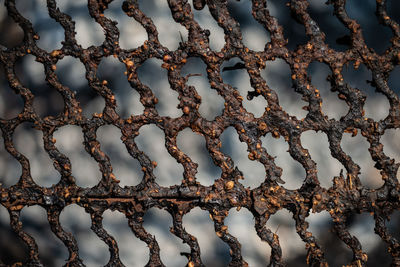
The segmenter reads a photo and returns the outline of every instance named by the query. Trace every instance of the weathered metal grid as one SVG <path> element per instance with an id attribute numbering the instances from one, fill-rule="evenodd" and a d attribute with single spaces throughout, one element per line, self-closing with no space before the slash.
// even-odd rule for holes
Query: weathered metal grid
<path id="1" fill-rule="evenodd" d="M 288 6 L 292 16 L 305 27 L 308 42 L 292 51 L 287 48 L 282 28 L 274 17 L 270 15 L 266 1 L 252 0 L 252 16 L 271 34 L 271 41 L 266 44 L 264 51 L 252 51 L 243 44 L 239 25 L 229 14 L 226 0 L 193 0 L 195 9 L 207 8 L 225 33 L 225 45 L 221 51 L 213 51 L 209 46 L 209 31 L 201 28 L 194 18 L 190 5 L 184 0 L 168 0 L 173 18 L 189 31 L 188 40 L 181 42 L 177 50 L 171 51 L 159 43 L 156 26 L 139 8 L 137 0 L 126 0 L 121 7 L 126 15 L 140 23 L 147 30 L 148 40 L 136 49 L 125 50 L 118 47 L 119 33 L 115 23 L 103 14 L 112 0 L 88 0 L 89 14 L 103 28 L 106 38 L 102 45 L 83 48 L 76 41 L 74 23 L 70 17 L 59 10 L 55 0 L 47 0 L 48 12 L 65 30 L 65 39 L 61 49 L 48 52 L 35 45 L 39 37 L 34 31 L 31 22 L 22 16 L 15 7 L 15 0 L 5 0 L 6 11 L 25 32 L 22 45 L 0 51 L 0 59 L 10 86 L 24 101 L 24 110 L 13 119 L 0 119 L 0 126 L 6 150 L 22 165 L 22 174 L 17 184 L 8 188 L 0 186 L 1 204 L 9 211 L 11 227 L 29 248 L 29 259 L 23 266 L 42 266 L 35 240 L 21 228 L 20 213 L 25 206 L 39 205 L 46 209 L 51 229 L 69 250 L 69 258 L 65 266 L 85 266 L 79 256 L 77 243 L 72 234 L 65 231 L 60 224 L 59 216 L 64 207 L 73 204 L 81 206 L 91 215 L 93 231 L 109 246 L 110 258 L 107 266 L 122 266 L 116 241 L 102 226 L 102 213 L 107 209 L 120 211 L 127 217 L 133 234 L 148 244 L 150 256 L 148 266 L 162 266 L 157 241 L 142 227 L 142 217 L 152 206 L 167 210 L 173 218 L 172 233 L 190 246 L 187 266 L 201 266 L 200 248 L 195 238 L 182 227 L 182 217 L 196 206 L 208 211 L 214 223 L 216 235 L 229 245 L 231 256 L 230 266 L 247 266 L 241 255 L 241 245 L 223 223 L 231 208 L 246 208 L 254 215 L 256 232 L 271 248 L 270 266 L 284 266 L 278 235 L 266 227 L 267 219 L 282 208 L 292 212 L 298 235 L 304 240 L 308 265 L 327 266 L 324 254 L 305 221 L 310 211 L 315 212 L 328 211 L 332 218 L 336 235 L 353 251 L 351 266 L 365 266 L 368 259 L 356 237 L 350 234 L 344 225 L 350 213 L 372 213 L 376 222 L 375 231 L 386 244 L 394 266 L 400 266 L 400 253 L 399 242 L 389 234 L 384 222 L 394 211 L 399 209 L 400 189 L 396 176 L 399 164 L 384 154 L 380 139 L 387 129 L 400 128 L 400 104 L 398 95 L 387 86 L 388 75 L 400 61 L 400 26 L 387 15 L 386 0 L 376 0 L 376 16 L 379 22 L 392 30 L 391 46 L 380 55 L 366 45 L 360 25 L 346 15 L 345 0 L 328 1 L 334 8 L 335 15 L 350 32 L 349 48 L 343 52 L 333 50 L 325 42 L 325 35 L 307 12 L 307 0 L 291 0 Z M 83 131 L 85 149 L 98 163 L 103 176 L 94 188 L 78 188 L 72 175 L 70 160 L 58 150 L 53 134 L 64 125 L 79 125 Z M 43 132 L 44 147 L 61 177 L 58 183 L 49 188 L 40 187 L 32 180 L 28 159 L 16 150 L 12 138 L 14 130 L 24 122 L 34 123 L 34 127 Z M 29 88 L 24 87 L 15 75 L 16 60 L 28 54 L 33 55 L 45 68 L 46 80 L 64 99 L 64 112 L 55 116 L 40 117 L 33 108 L 34 96 Z M 165 133 L 165 145 L 172 157 L 184 167 L 182 184 L 169 187 L 160 187 L 153 173 L 156 163 L 138 149 L 135 140 L 141 127 L 153 123 Z M 101 150 L 95 131 L 101 126 L 111 124 L 121 129 L 121 137 L 130 155 L 139 161 L 142 167 L 143 177 L 140 185 L 121 188 L 115 176 L 108 156 Z M 133 90 L 137 90 L 145 110 L 142 115 L 123 118 L 116 112 L 116 100 L 106 81 L 99 80 L 95 74 L 100 62 L 106 56 L 113 56 L 126 65 L 127 78 Z M 86 67 L 86 78 L 91 89 L 104 98 L 106 104 L 103 113 L 85 117 L 73 91 L 61 83 L 55 73 L 56 63 L 65 56 L 71 56 L 80 60 Z M 138 79 L 137 70 L 145 60 L 155 57 L 164 61 L 162 67 L 168 70 L 168 80 L 172 89 L 179 93 L 179 100 L 183 115 L 177 118 L 159 116 L 156 107 L 158 100 L 150 89 Z M 293 88 L 308 104 L 306 117 L 300 120 L 282 110 L 276 93 L 260 75 L 265 63 L 276 58 L 282 58 L 291 67 Z M 210 121 L 203 118 L 198 111 L 202 100 L 193 86 L 186 85 L 188 77 L 182 77 L 180 71 L 189 57 L 199 57 L 206 63 L 209 86 L 225 99 L 223 114 Z M 333 178 L 333 185 L 328 189 L 320 187 L 315 163 L 300 141 L 301 133 L 308 130 L 321 131 L 328 136 L 331 155 L 345 166 L 347 173 Z M 231 126 L 235 128 L 241 141 L 247 144 L 249 158 L 265 165 L 265 181 L 255 189 L 245 188 L 239 181 L 245 178 L 229 156 L 222 154 L 220 137 L 224 130 Z M 204 186 L 196 182 L 197 165 L 177 147 L 176 137 L 185 127 L 205 137 L 210 157 L 223 173 L 212 186 Z M 389 116 L 379 121 L 365 117 L 363 107 L 367 95 L 360 89 L 350 87 L 343 79 L 341 73 L 344 66 L 351 63 L 357 68 L 362 63 L 372 72 L 372 86 L 390 101 Z M 344 132 L 361 133 L 370 144 L 369 151 L 385 183 L 376 191 L 362 186 L 359 177 L 360 167 L 342 150 L 340 143 Z M 289 145 L 289 154 L 305 168 L 307 174 L 300 189 L 288 191 L 283 184 L 282 170 L 261 144 L 260 137 L 270 134 L 276 137 L 283 136 Z M 261 95 L 268 103 L 262 116 L 257 119 L 243 108 L 242 97 L 236 89 L 221 80 L 221 66 L 223 62 L 237 56 L 243 61 L 251 82 L 252 89 L 247 96 L 248 100 Z M 332 73 L 329 77 L 332 91 L 349 106 L 349 112 L 338 120 L 326 117 L 321 110 L 322 101 L 318 89 L 312 86 L 306 70 L 311 61 L 318 61 L 328 65 Z"/>

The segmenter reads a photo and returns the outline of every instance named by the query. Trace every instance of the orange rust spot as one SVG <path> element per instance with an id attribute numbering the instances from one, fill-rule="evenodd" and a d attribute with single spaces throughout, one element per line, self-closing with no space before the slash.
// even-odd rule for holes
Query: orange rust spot
<path id="1" fill-rule="evenodd" d="M 189 114 L 190 112 L 190 110 L 188 106 L 184 106 L 183 111 L 184 114 Z"/>
<path id="2" fill-rule="evenodd" d="M 234 189 L 233 188 L 235 184 L 234 181 L 229 181 L 225 183 L 225 188 L 228 190 Z"/>

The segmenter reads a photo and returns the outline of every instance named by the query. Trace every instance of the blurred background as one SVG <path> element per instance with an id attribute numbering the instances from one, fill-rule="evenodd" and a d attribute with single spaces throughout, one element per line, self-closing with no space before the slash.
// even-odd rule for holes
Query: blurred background
<path id="1" fill-rule="evenodd" d="M 70 205 L 63 210 L 60 221 L 63 227 L 74 235 L 78 243 L 81 257 L 87 266 L 100 266 L 107 263 L 109 255 L 107 246 L 90 229 L 90 216 L 78 205 Z M 30 88 L 35 95 L 34 108 L 40 116 L 55 116 L 64 110 L 61 96 L 45 82 L 43 66 L 30 54 L 19 59 L 15 72 L 24 86 Z M 56 131 L 57 148 L 71 159 L 73 173 L 79 186 L 91 187 L 97 184 L 101 177 L 97 164 L 84 149 L 82 130 L 76 126 L 65 126 Z M 24 123 L 17 128 L 14 134 L 15 147 L 30 160 L 32 178 L 41 186 L 48 187 L 59 181 L 59 176 L 43 147 L 42 133 L 32 128 L 31 123 Z M 61 266 L 68 257 L 67 250 L 51 231 L 46 218 L 46 211 L 38 205 L 22 209 L 23 229 L 36 239 L 41 257 L 46 266 Z M 168 186 L 181 183 L 183 168 L 168 153 L 164 145 L 164 133 L 153 124 L 141 128 L 136 142 L 141 150 L 158 163 L 155 173 L 159 185 Z M 206 266 L 226 266 L 229 261 L 229 247 L 216 236 L 207 212 L 195 207 L 183 220 L 186 230 L 198 238 L 202 253 L 202 259 Z M 97 131 L 102 150 L 110 157 L 116 175 L 123 187 L 139 184 L 142 175 L 139 163 L 129 155 L 120 138 L 120 130 L 114 126 L 103 126 Z M 251 266 L 265 266 L 269 260 L 270 248 L 257 237 L 252 214 L 244 208 L 239 211 L 232 209 L 226 221 L 230 233 L 237 237 L 241 244 L 244 258 Z M 185 266 L 186 260 L 179 252 L 189 252 L 189 247 L 168 231 L 173 219 L 166 211 L 153 208 L 144 217 L 144 228 L 156 238 L 160 244 L 162 261 L 168 266 Z M 129 84 L 124 74 L 125 66 L 113 57 L 102 58 L 97 77 L 107 80 L 116 97 L 119 114 L 124 118 L 144 112 L 137 93 Z M 88 87 L 83 64 L 77 59 L 68 56 L 57 63 L 57 74 L 62 83 L 76 92 L 85 116 L 91 117 L 94 112 L 102 113 L 105 101 Z M 103 226 L 118 241 L 122 262 L 127 266 L 144 266 L 148 260 L 148 247 L 132 234 L 123 213 L 105 211 Z M 22 15 L 31 21 L 40 38 L 37 46 L 48 51 L 61 48 L 64 34 L 62 27 L 48 16 L 45 0 L 16 0 L 17 8 Z M 137 70 L 140 80 L 151 88 L 160 101 L 157 106 L 160 115 L 174 117 L 183 115 L 178 106 L 177 93 L 170 88 L 167 78 L 167 71 L 161 67 L 162 60 L 149 59 Z M 390 45 L 391 31 L 379 24 L 375 16 L 375 0 L 348 0 L 346 6 L 347 13 L 361 24 L 367 45 L 382 54 Z M 300 119 L 307 115 L 301 108 L 305 104 L 291 87 L 290 68 L 282 59 L 267 62 L 262 74 L 268 85 L 278 93 L 280 103 L 284 110 Z M 153 20 L 158 29 L 160 42 L 171 50 L 177 49 L 181 38 L 187 39 L 187 30 L 173 20 L 166 0 L 139 0 L 140 9 Z M 358 238 L 369 257 L 368 266 L 389 266 L 390 258 L 385 245 L 374 232 L 374 219 L 368 214 L 353 214 L 348 221 L 349 232 Z M 348 263 L 352 257 L 351 251 L 331 232 L 332 222 L 328 212 L 311 213 L 307 220 L 310 224 L 309 228 L 322 246 L 330 265 L 337 266 Z M 279 235 L 284 257 L 290 266 L 305 266 L 306 251 L 304 244 L 296 233 L 294 221 L 287 210 L 281 210 L 271 217 L 267 226 Z M 234 128 L 230 126 L 222 135 L 222 151 L 231 157 L 244 175 L 243 185 L 254 189 L 265 179 L 265 172 L 262 164 L 248 160 L 245 143 L 241 143 Z M 327 137 L 322 133 L 311 131 L 302 134 L 301 141 L 317 164 L 319 179 L 323 187 L 328 188 L 344 166 L 330 155 Z M 190 77 L 187 84 L 194 86 L 203 99 L 199 111 L 203 117 L 212 120 L 223 112 L 224 100 L 210 87 L 206 74 L 206 65 L 198 58 L 189 58 L 182 71 L 182 75 L 194 73 L 203 75 Z M 202 185 L 211 185 L 222 173 L 213 163 L 206 150 L 204 138 L 188 129 L 178 134 L 178 147 L 199 165 L 197 179 Z M 60 1 L 56 2 L 61 11 L 69 14 L 76 23 L 77 41 L 84 47 L 101 45 L 105 37 L 101 28 L 89 15 L 86 0 Z M 240 23 L 244 44 L 254 50 L 262 52 L 271 35 L 251 16 L 251 1 L 228 0 L 229 13 Z M 350 65 L 343 70 L 344 81 L 368 94 L 365 109 L 367 117 L 379 120 L 388 116 L 389 101 L 366 82 L 371 79 L 371 73 L 363 66 L 356 70 Z M 359 134 L 354 137 L 346 133 L 341 143 L 343 148 L 361 168 L 361 182 L 369 188 L 379 188 L 383 183 L 368 151 L 368 142 Z M 303 167 L 289 156 L 287 143 L 268 134 L 262 138 L 263 145 L 271 155 L 276 156 L 275 163 L 282 168 L 286 188 L 295 189 L 300 187 L 305 176 Z M 326 78 L 331 73 L 327 65 L 313 61 L 308 70 L 313 85 L 319 89 L 323 100 L 322 111 L 330 118 L 339 119 L 348 112 L 348 106 L 333 93 Z M 345 51 L 349 47 L 336 43 L 337 39 L 346 35 L 348 31 L 333 15 L 333 8 L 322 0 L 310 0 L 309 13 L 325 33 L 327 45 L 339 51 Z M 139 47 L 147 38 L 144 28 L 121 10 L 122 0 L 114 0 L 104 15 L 118 22 L 120 33 L 120 46 L 125 49 Z M 0 259 L 7 264 L 26 259 L 29 251 L 11 230 L 7 210 L 0 204 Z M 290 11 L 283 0 L 268 0 L 268 9 L 283 27 L 290 50 L 308 41 L 303 27 L 290 17 Z M 242 69 L 222 73 L 223 81 L 238 89 L 244 98 L 244 107 L 258 117 L 262 115 L 267 102 L 259 96 L 250 101 L 245 98 L 251 86 L 247 71 Z M 24 101 L 8 87 L 3 68 L 0 64 L 0 119 L 15 118 L 22 110 Z M 10 48 L 22 43 L 23 30 L 7 15 L 4 0 L 0 0 L 0 45 Z M 6 152 L 3 141 L 0 136 L 0 181 L 4 187 L 15 185 L 21 173 L 21 168 L 17 161 Z M 210 45 L 213 50 L 221 50 L 224 44 L 223 32 L 206 8 L 200 11 L 193 10 L 195 18 L 202 28 L 211 30 Z M 385 154 L 400 162 L 399 129 L 386 131 L 382 139 Z M 388 224 L 389 230 L 396 238 L 400 238 L 400 211 L 393 214 Z M 388 0 L 388 15 L 400 24 L 400 1 Z M 389 78 L 389 85 L 398 95 L 400 88 L 400 68 L 396 66 Z M 231 66 L 240 60 L 234 57 L 222 66 Z"/>

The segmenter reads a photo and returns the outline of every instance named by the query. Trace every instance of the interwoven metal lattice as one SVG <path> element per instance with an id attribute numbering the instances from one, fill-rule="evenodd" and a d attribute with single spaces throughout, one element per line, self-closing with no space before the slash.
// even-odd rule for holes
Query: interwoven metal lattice
<path id="1" fill-rule="evenodd" d="M 29 248 L 29 259 L 23 266 L 41 266 L 37 246 L 34 239 L 21 229 L 20 212 L 26 206 L 39 205 L 46 209 L 51 229 L 69 250 L 69 258 L 66 266 L 83 266 L 74 236 L 63 229 L 59 221 L 59 216 L 64 207 L 73 204 L 81 205 L 92 217 L 92 229 L 109 247 L 111 256 L 107 266 L 122 266 L 116 241 L 102 226 L 102 214 L 106 209 L 117 210 L 126 215 L 132 232 L 149 246 L 150 258 L 147 266 L 162 266 L 157 240 L 142 227 L 142 218 L 148 209 L 155 207 L 167 210 L 173 218 L 171 232 L 189 245 L 188 266 L 201 266 L 200 248 L 195 237 L 186 232 L 182 225 L 182 217 L 195 207 L 208 211 L 214 223 L 216 235 L 229 245 L 231 254 L 230 266 L 247 266 L 241 255 L 241 245 L 223 223 L 232 207 L 248 209 L 254 216 L 256 233 L 271 247 L 270 266 L 284 266 L 278 235 L 266 227 L 267 219 L 282 208 L 292 212 L 298 234 L 304 242 L 307 252 L 306 260 L 309 265 L 326 266 L 326 260 L 320 246 L 308 228 L 306 218 L 311 210 L 315 212 L 328 211 L 333 219 L 335 233 L 353 252 L 352 266 L 364 266 L 368 259 L 356 237 L 350 234 L 345 225 L 347 215 L 355 213 L 372 213 L 376 222 L 375 231 L 387 245 L 394 266 L 400 266 L 400 248 L 398 240 L 390 235 L 385 224 L 387 217 L 400 207 L 400 187 L 396 176 L 399 164 L 384 154 L 380 139 L 387 129 L 398 129 L 400 125 L 400 104 L 398 95 L 387 86 L 388 75 L 400 61 L 400 26 L 386 13 L 386 0 L 376 0 L 376 16 L 379 22 L 392 30 L 391 46 L 380 55 L 365 44 L 360 25 L 348 16 L 345 9 L 345 0 L 332 0 L 326 3 L 333 6 L 335 15 L 349 31 L 348 49 L 342 52 L 331 49 L 325 42 L 325 35 L 308 13 L 306 0 L 291 0 L 288 6 L 292 16 L 305 27 L 308 42 L 292 51 L 288 49 L 282 28 L 268 10 L 267 0 L 252 0 L 252 16 L 271 34 L 271 41 L 266 44 L 264 51 L 252 51 L 243 44 L 239 24 L 228 12 L 226 0 L 193 0 L 193 6 L 197 9 L 208 8 L 214 19 L 224 31 L 226 44 L 221 51 L 213 51 L 209 45 L 209 31 L 201 28 L 195 20 L 190 6 L 186 0 L 168 0 L 173 19 L 188 30 L 188 40 L 181 42 L 177 50 L 171 51 L 159 42 L 157 30 L 151 19 L 141 11 L 136 0 L 126 0 L 121 7 L 126 15 L 140 23 L 147 30 L 148 38 L 138 49 L 126 50 L 119 47 L 119 32 L 115 23 L 103 14 L 112 0 L 88 0 L 89 14 L 103 28 L 106 37 L 103 44 L 85 49 L 76 41 L 74 21 L 56 7 L 56 0 L 47 0 L 48 14 L 64 28 L 65 38 L 61 49 L 47 52 L 36 45 L 38 37 L 30 22 L 19 13 L 13 0 L 4 0 L 8 14 L 25 31 L 22 45 L 0 51 L 0 59 L 10 86 L 24 101 L 24 110 L 13 119 L 0 119 L 0 126 L 6 150 L 22 165 L 22 175 L 15 185 L 8 188 L 0 186 L 0 203 L 9 211 L 11 227 Z M 62 179 L 50 188 L 39 187 L 31 177 L 28 159 L 16 150 L 12 138 L 14 130 L 24 122 L 34 123 L 34 127 L 43 132 L 44 147 Z M 14 73 L 16 61 L 27 54 L 33 55 L 45 68 L 46 81 L 63 96 L 65 105 L 63 114 L 41 118 L 33 107 L 34 96 L 31 90 L 23 86 Z M 82 188 L 76 185 L 70 160 L 58 150 L 53 134 L 64 125 L 77 125 L 83 129 L 85 150 L 99 163 L 102 177 L 98 185 L 92 188 Z M 182 184 L 160 187 L 153 172 L 157 164 L 137 148 L 135 141 L 141 127 L 149 124 L 157 125 L 165 134 L 165 145 L 172 157 L 184 167 Z M 108 157 L 101 149 L 95 133 L 100 126 L 111 124 L 121 129 L 121 137 L 129 154 L 141 163 L 143 174 L 142 182 L 136 186 L 120 188 Z M 106 81 L 99 80 L 95 74 L 102 58 L 113 55 L 126 65 L 126 76 L 133 90 L 139 92 L 141 102 L 145 108 L 143 114 L 123 119 L 116 111 L 116 100 Z M 65 56 L 71 56 L 80 60 L 86 68 L 86 78 L 91 89 L 104 98 L 106 104 L 103 113 L 85 117 L 73 91 L 61 83 L 55 73 L 56 63 Z M 300 120 L 282 110 L 276 93 L 260 75 L 267 61 L 281 58 L 290 66 L 294 91 L 308 102 L 306 118 Z M 149 58 L 163 59 L 163 68 L 168 69 L 168 80 L 172 89 L 179 93 L 179 107 L 183 113 L 182 117 L 174 118 L 159 115 L 156 108 L 158 101 L 151 89 L 138 79 L 137 70 Z M 182 77 L 180 71 L 189 57 L 197 57 L 206 63 L 210 87 L 225 99 L 225 107 L 222 114 L 211 121 L 203 118 L 198 111 L 202 101 L 195 88 L 186 84 L 188 77 Z M 333 178 L 333 186 L 327 189 L 320 187 L 315 163 L 300 141 L 301 134 L 308 130 L 321 131 L 328 137 L 331 155 L 345 166 L 347 173 Z M 254 189 L 246 188 L 239 182 L 245 178 L 230 157 L 221 152 L 220 136 L 230 125 L 235 128 L 242 142 L 247 143 L 249 160 L 257 161 L 265 167 L 265 181 Z M 363 63 L 372 73 L 372 86 L 390 101 L 389 115 L 378 122 L 364 116 L 363 108 L 367 95 L 360 89 L 352 88 L 342 78 L 342 67 L 352 62 L 356 68 Z M 212 186 L 204 186 L 196 182 L 197 165 L 177 147 L 176 136 L 186 127 L 205 138 L 209 155 L 222 172 Z M 359 178 L 360 167 L 343 151 L 340 144 L 344 132 L 360 133 L 370 144 L 369 151 L 385 184 L 375 191 L 362 185 Z M 306 174 L 302 186 L 296 190 L 285 189 L 281 170 L 261 144 L 260 138 L 270 133 L 275 137 L 283 136 L 289 145 L 289 154 L 305 168 Z M 252 89 L 247 96 L 249 100 L 257 96 L 263 96 L 268 104 L 263 115 L 257 119 L 242 106 L 243 98 L 235 88 L 223 82 L 221 75 L 221 64 L 234 57 L 239 57 L 250 78 Z M 313 60 L 329 65 L 331 90 L 349 106 L 349 112 L 339 120 L 329 118 L 322 113 L 322 101 L 318 89 L 312 86 L 306 69 Z"/>

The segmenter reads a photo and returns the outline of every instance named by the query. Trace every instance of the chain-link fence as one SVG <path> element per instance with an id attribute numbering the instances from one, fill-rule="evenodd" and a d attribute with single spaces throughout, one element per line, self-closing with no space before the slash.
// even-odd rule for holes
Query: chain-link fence
<path id="1" fill-rule="evenodd" d="M 172 25 L 158 24 L 143 12 L 141 3 L 135 0 L 120 1 L 118 8 L 125 16 L 108 17 L 112 0 L 88 0 L 87 7 L 93 24 L 100 25 L 106 39 L 97 45 L 84 46 L 78 41 L 76 24 L 71 16 L 56 6 L 63 1 L 46 0 L 46 12 L 62 31 L 46 37 L 41 36 L 33 22 L 20 12 L 15 0 L 4 0 L 6 19 L 23 29 L 22 40 L 13 40 L 13 29 L 1 29 L 7 36 L 1 48 L 0 59 L 8 85 L 18 97 L 4 91 L 1 95 L 3 106 L 0 122 L 4 152 L 18 162 L 17 166 L 4 164 L 3 168 L 11 168 L 14 177 L 0 185 L 0 203 L 8 210 L 10 228 L 21 239 L 9 243 L 8 253 L 15 242 L 26 248 L 26 259 L 8 257 L 0 250 L 0 265 L 39 266 L 46 264 L 39 255 L 37 240 L 23 229 L 21 211 L 35 205 L 42 207 L 51 230 L 67 249 L 69 254 L 66 266 L 84 266 L 76 238 L 59 222 L 62 212 L 72 206 L 81 206 L 90 217 L 90 230 L 105 243 L 110 253 L 107 266 L 123 266 L 119 253 L 122 249 L 114 237 L 103 226 L 104 214 L 112 210 L 123 214 L 132 234 L 148 246 L 148 266 L 163 266 L 158 240 L 143 227 L 145 217 L 155 208 L 167 211 L 172 221 L 171 232 L 191 249 L 182 253 L 188 266 L 203 266 L 199 238 L 184 228 L 183 219 L 197 207 L 209 214 L 217 237 L 230 248 L 229 266 L 247 266 L 239 240 L 229 230 L 226 219 L 231 211 L 245 209 L 254 220 L 240 227 L 253 228 L 266 247 L 270 247 L 270 258 L 260 265 L 284 266 L 279 228 L 273 229 L 268 226 L 269 219 L 283 210 L 290 214 L 293 227 L 305 247 L 306 256 L 295 259 L 297 265 L 328 266 L 326 251 L 335 248 L 322 246 L 306 220 L 314 214 L 327 213 L 336 237 L 352 251 L 349 266 L 364 266 L 373 261 L 362 247 L 358 237 L 349 231 L 348 226 L 355 214 L 370 214 L 375 222 L 374 231 L 382 241 L 393 266 L 400 266 L 400 250 L 397 233 L 392 234 L 387 225 L 388 219 L 399 210 L 400 191 L 398 177 L 399 164 L 383 147 L 383 135 L 400 127 L 400 105 L 398 92 L 388 81 L 400 61 L 400 27 L 391 14 L 399 18 L 385 0 L 376 0 L 375 17 L 367 17 L 380 23 L 385 30 L 390 30 L 390 42 L 386 47 L 378 32 L 364 38 L 365 30 L 358 21 L 350 16 L 351 10 L 345 0 L 331 0 L 326 3 L 342 30 L 334 29 L 330 32 L 321 15 L 315 15 L 307 0 L 291 0 L 286 3 L 286 11 L 297 24 L 287 32 L 271 9 L 275 2 L 262 0 L 245 1 L 252 10 L 245 18 L 225 0 L 168 0 L 169 14 L 180 28 L 168 46 L 159 37 Z M 84 150 L 97 164 L 99 177 L 76 176 L 85 172 L 89 164 L 74 164 L 64 152 L 72 145 L 56 139 L 59 132 L 69 126 L 80 129 Z M 376 169 L 368 183 L 359 178 L 362 171 L 343 143 L 347 134 L 360 138 L 370 153 L 365 153 Z M 20 151 L 31 143 L 42 142 L 48 163 L 39 163 L 37 168 L 52 164 L 57 172 L 48 173 L 49 184 L 40 184 L 32 173 L 34 153 L 29 157 Z M 268 144 L 262 141 L 267 137 L 281 139 L 288 149 L 290 157 L 299 167 L 289 175 L 279 165 Z M 244 173 L 233 158 L 240 152 L 224 147 L 224 133 L 230 131 L 234 139 L 244 145 L 248 159 L 263 170 L 260 174 L 255 170 Z M 325 107 L 335 100 L 322 101 L 325 92 L 313 82 L 310 68 L 327 69 L 328 90 L 337 95 L 334 117 Z M 287 94 L 282 98 L 273 82 L 274 77 L 262 74 L 274 61 L 287 66 Z M 108 126 L 119 129 L 105 134 L 120 138 L 125 146 L 109 152 L 105 143 L 100 141 L 99 129 Z M 124 23 L 131 20 L 148 35 L 144 41 L 137 41 L 135 32 L 130 27 L 123 31 L 132 41 L 121 41 L 118 20 Z M 304 145 L 304 136 L 311 132 L 311 140 L 322 134 L 329 146 L 314 155 Z M 361 67 L 370 76 L 358 78 L 377 91 L 371 94 L 364 88 L 354 87 L 346 76 L 352 64 L 352 76 Z M 135 158 L 137 166 L 123 184 L 112 167 Z M 323 155 L 331 155 L 342 168 L 334 168 L 332 175 L 318 171 L 317 164 Z M 373 105 L 381 108 L 383 116 L 376 118 L 377 113 L 364 111 L 367 100 L 379 94 L 388 102 L 385 109 L 379 101 Z M 47 89 L 28 87 L 20 75 L 31 71 L 32 80 L 44 73 Z M 199 10 L 208 10 L 212 21 L 220 31 L 216 34 L 203 26 L 198 14 Z M 153 148 L 156 142 L 168 151 L 162 160 L 154 161 L 160 151 L 145 153 L 142 147 Z M 209 89 L 200 95 L 198 86 L 189 83 L 193 77 L 205 78 Z M 83 68 L 60 71 L 61 63 L 66 58 L 78 62 Z M 62 38 L 61 47 L 43 48 L 42 38 Z M 238 88 L 229 83 L 236 76 L 247 77 L 250 85 L 246 88 Z M 37 67 L 20 70 L 21 59 L 32 55 Z M 111 74 L 110 67 L 100 65 L 111 58 L 125 67 Z M 24 128 L 29 137 L 18 146 L 15 140 L 19 128 Z M 183 145 L 177 136 L 184 132 L 193 136 L 194 143 Z M 254 19 L 258 28 L 251 33 L 244 26 L 249 18 Z M 129 83 L 130 91 L 121 95 L 118 91 L 122 82 Z M 146 84 L 142 81 L 140 67 L 151 73 Z M 203 64 L 205 71 L 196 73 L 186 70 Z M 90 105 L 95 98 L 101 109 L 93 113 Z M 301 106 L 305 116 L 294 116 L 292 110 Z M 205 159 L 188 155 L 204 149 Z M 69 74 L 74 72 L 86 82 L 82 85 Z M 261 47 L 254 43 L 255 36 L 266 39 Z M 292 42 L 299 30 L 306 33 L 298 38 L 299 44 Z M 124 155 L 111 164 L 111 153 Z M 164 71 L 167 76 L 166 83 L 157 83 Z M 131 94 L 137 94 L 135 105 L 127 100 Z M 167 174 L 168 164 L 179 166 Z M 343 31 L 343 35 L 336 38 L 329 36 Z M 160 133 L 157 140 L 152 139 L 154 131 Z M 199 177 L 199 168 L 209 172 Z M 139 176 L 135 186 L 129 180 Z M 198 161 L 206 164 L 206 168 L 199 166 Z"/>

